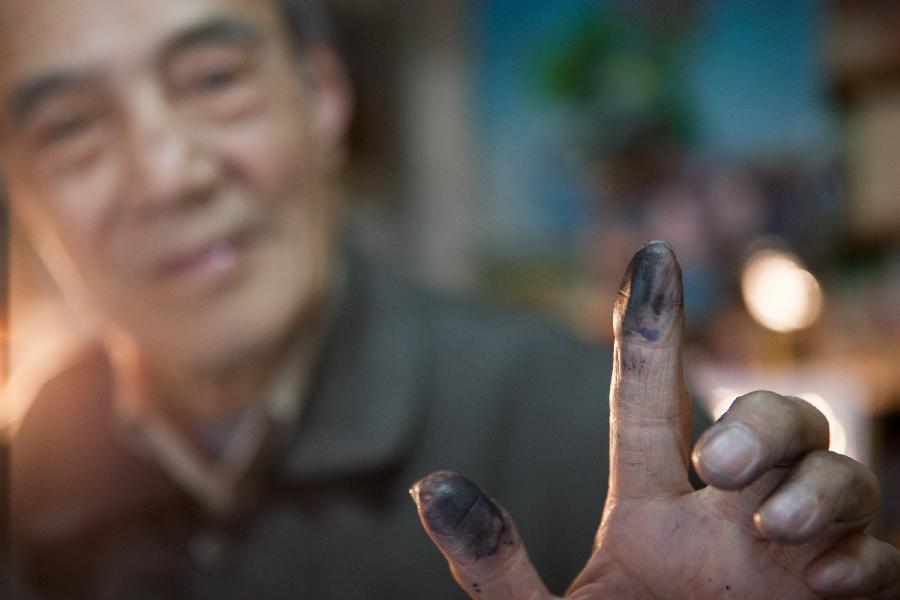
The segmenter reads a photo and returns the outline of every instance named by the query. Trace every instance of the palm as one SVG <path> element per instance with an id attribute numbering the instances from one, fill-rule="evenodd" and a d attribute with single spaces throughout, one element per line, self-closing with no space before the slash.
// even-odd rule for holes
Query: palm
<path id="1" fill-rule="evenodd" d="M 714 598 L 729 591 L 739 598 L 789 598 L 799 600 L 815 598 L 803 581 L 803 569 L 814 556 L 814 550 L 803 546 L 787 549 L 763 539 L 744 516 L 735 519 L 717 505 L 721 500 L 712 489 L 687 494 L 676 500 L 623 501 L 607 511 L 598 534 L 597 548 L 582 575 L 566 597 L 572 600 L 591 600 L 614 597 L 641 598 Z M 659 559 L 678 556 L 677 562 Z"/>

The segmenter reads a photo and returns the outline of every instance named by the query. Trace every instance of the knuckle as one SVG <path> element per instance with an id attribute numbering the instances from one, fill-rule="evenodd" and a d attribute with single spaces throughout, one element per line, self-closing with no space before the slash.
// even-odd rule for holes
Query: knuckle
<path id="1" fill-rule="evenodd" d="M 881 488 L 880 483 L 876 475 L 868 467 L 848 458 L 852 463 L 855 476 L 853 485 L 857 488 L 861 497 L 876 510 L 881 503 Z"/>
<path id="2" fill-rule="evenodd" d="M 753 392 L 736 398 L 729 409 L 721 418 L 720 422 L 736 422 L 741 423 L 749 429 L 764 437 L 769 437 L 773 432 L 772 425 L 781 422 L 774 403 L 768 393 L 762 392 Z"/>
<path id="3" fill-rule="evenodd" d="M 811 451 L 827 449 L 829 444 L 829 427 L 826 417 L 811 404 L 802 399 L 789 396 L 783 396 L 769 390 L 756 390 L 737 398 L 722 420 L 741 422 L 759 435 L 771 451 L 785 459 L 792 462 L 798 457 Z"/>
<path id="4" fill-rule="evenodd" d="M 801 430 L 806 420 L 804 408 L 800 400 L 796 401 L 766 390 L 758 390 L 737 398 L 734 403 L 732 417 L 747 421 L 763 431 L 780 432 L 779 435 L 789 434 L 793 437 L 794 432 Z"/>
<path id="5" fill-rule="evenodd" d="M 861 517 L 868 516 L 875 511 L 880 503 L 880 493 L 877 478 L 871 470 L 849 457 L 831 451 L 816 451 L 806 456 L 804 462 L 811 478 L 829 491 L 829 495 L 840 500 L 839 505 L 846 504 L 855 507 L 853 511 Z"/>
<path id="6" fill-rule="evenodd" d="M 782 397 L 781 416 L 794 436 L 806 447 L 825 449 L 829 448 L 830 428 L 826 416 L 810 403 L 803 399 L 791 396 Z"/>
<path id="7" fill-rule="evenodd" d="M 782 397 L 772 392 L 764 390 L 757 390 L 744 395 L 736 399 L 735 403 L 735 407 L 742 412 L 751 412 L 755 414 L 766 414 L 775 411 L 779 405 Z"/>
<path id="8" fill-rule="evenodd" d="M 811 404 L 799 398 L 788 396 L 783 396 L 767 390 L 758 390 L 739 397 L 735 402 L 736 412 L 755 417 L 769 423 L 782 424 L 791 429 L 799 428 L 813 418 L 813 414 L 820 414 Z"/>
<path id="9" fill-rule="evenodd" d="M 819 450 L 807 454 L 803 457 L 796 470 L 793 479 L 815 497 L 820 502 L 832 502 L 844 495 L 846 491 L 854 488 L 855 482 L 855 475 L 840 458 L 827 451 Z"/>
<path id="10" fill-rule="evenodd" d="M 814 473 L 828 474 L 830 479 L 838 477 L 849 482 L 851 480 L 852 472 L 846 463 L 841 459 L 840 455 L 828 451 L 818 450 L 808 454 L 804 459 L 805 467 Z"/>
<path id="11" fill-rule="evenodd" d="M 827 422 L 824 418 L 824 415 L 809 402 L 801 398 L 793 396 L 781 396 L 781 402 L 783 407 L 782 410 L 791 415 L 792 418 L 799 423 L 806 424 L 817 421 L 820 416 L 827 427 Z"/>
<path id="12" fill-rule="evenodd" d="M 831 487 L 837 496 L 855 496 L 862 501 L 867 495 L 861 487 L 862 481 L 860 472 L 850 460 L 840 455 L 830 452 L 817 452 L 816 454 L 822 456 L 818 468 L 820 473 L 831 481 Z"/>
<path id="13" fill-rule="evenodd" d="M 829 426 L 827 419 L 823 413 L 811 403 L 804 399 L 792 396 L 783 397 L 796 408 L 801 418 L 810 426 L 819 431 L 828 432 Z"/>

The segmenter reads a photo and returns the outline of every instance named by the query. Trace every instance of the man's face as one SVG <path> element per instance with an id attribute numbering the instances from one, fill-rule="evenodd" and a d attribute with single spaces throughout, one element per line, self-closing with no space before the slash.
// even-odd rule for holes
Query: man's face
<path id="1" fill-rule="evenodd" d="M 294 52 L 274 0 L 2 0 L 0 6 L 0 164 L 10 198 L 40 253 L 63 282 L 85 291 L 113 327 L 128 334 L 146 353 L 189 368 L 214 370 L 230 367 L 270 344 L 321 297 L 327 279 L 335 209 L 327 197 L 328 180 L 344 124 L 340 90 L 323 82 L 316 68 Z"/>

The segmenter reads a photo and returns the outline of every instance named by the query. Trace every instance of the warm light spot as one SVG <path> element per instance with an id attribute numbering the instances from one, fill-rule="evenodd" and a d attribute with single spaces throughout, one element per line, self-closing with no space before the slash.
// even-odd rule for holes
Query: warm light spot
<path id="1" fill-rule="evenodd" d="M 821 312 L 823 302 L 821 288 L 813 275 L 803 267 L 799 259 L 785 252 L 768 249 L 757 252 L 747 261 L 742 278 L 742 289 L 744 301 L 751 316 L 766 328 L 779 332 L 792 332 L 808 327 L 817 319 Z"/>
<path id="2" fill-rule="evenodd" d="M 829 424 L 830 432 L 830 450 L 843 454 L 847 451 L 847 438 L 846 431 L 830 404 L 819 394 L 812 392 L 806 392 L 798 395 L 802 399 L 807 401 L 824 414 Z"/>

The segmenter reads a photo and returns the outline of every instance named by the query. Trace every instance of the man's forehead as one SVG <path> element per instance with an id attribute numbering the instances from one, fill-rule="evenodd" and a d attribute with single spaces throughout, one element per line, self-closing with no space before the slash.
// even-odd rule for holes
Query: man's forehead
<path id="1" fill-rule="evenodd" d="M 136 63 L 146 58 L 173 36 L 199 22 L 224 15 L 245 16 L 252 18 L 271 17 L 274 0 L 118 0 L 1 0 L 0 5 L 0 93 L 8 93 L 10 86 L 21 79 L 51 71 L 102 69 Z"/>

